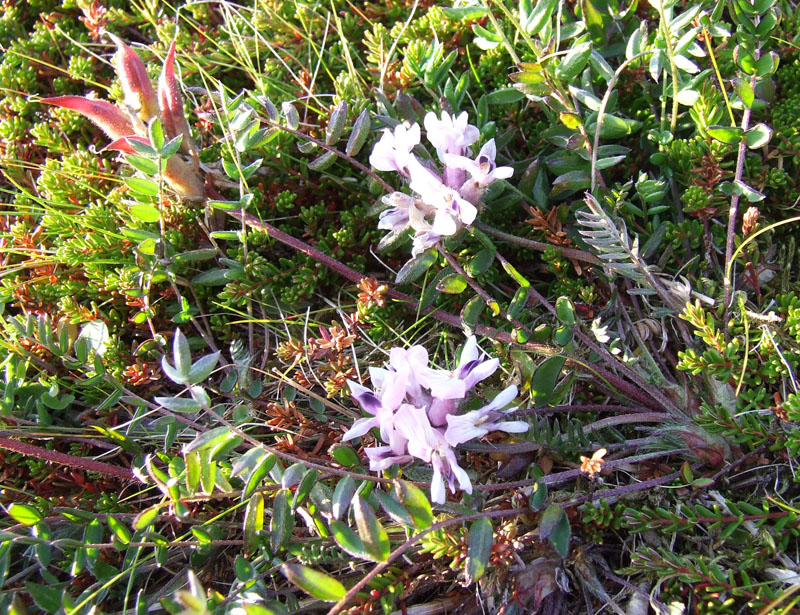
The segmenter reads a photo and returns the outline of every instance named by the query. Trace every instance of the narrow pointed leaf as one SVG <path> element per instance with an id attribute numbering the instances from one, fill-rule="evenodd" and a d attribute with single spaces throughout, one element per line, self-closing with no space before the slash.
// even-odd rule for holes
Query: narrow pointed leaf
<path id="1" fill-rule="evenodd" d="M 371 507 L 366 502 L 362 497 L 356 496 L 353 501 L 353 510 L 358 530 L 359 535 L 364 544 L 364 548 L 371 558 L 378 562 L 382 562 L 388 559 L 390 552 L 390 545 L 387 533 L 380 523 Z"/>
<path id="2" fill-rule="evenodd" d="M 130 120 L 124 112 L 114 105 L 105 101 L 91 99 L 78 96 L 58 96 L 40 100 L 41 103 L 56 106 L 73 110 L 85 116 L 114 140 L 134 134 L 134 129 Z"/>
<path id="3" fill-rule="evenodd" d="M 467 580 L 471 583 L 482 577 L 486 569 L 491 554 L 491 550 L 493 543 L 493 531 L 491 522 L 488 518 L 479 519 L 472 523 L 469 530 L 466 566 Z"/>
<path id="4" fill-rule="evenodd" d="M 346 594 L 346 589 L 340 582 L 326 574 L 303 565 L 284 563 L 281 567 L 281 571 L 288 580 L 295 585 L 312 596 L 320 600 L 330 602 L 335 602 L 341 600 Z"/>
<path id="5" fill-rule="evenodd" d="M 433 521 L 433 516 L 430 502 L 422 490 L 407 481 L 399 480 L 395 485 L 395 489 L 398 499 L 408 511 L 418 529 L 426 529 L 432 525 Z"/>

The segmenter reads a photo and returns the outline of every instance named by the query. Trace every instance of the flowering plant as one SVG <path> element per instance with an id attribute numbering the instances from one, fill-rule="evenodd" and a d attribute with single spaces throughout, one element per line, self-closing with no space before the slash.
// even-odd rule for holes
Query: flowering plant
<path id="1" fill-rule="evenodd" d="M 488 404 L 479 409 L 459 415 L 455 412 L 473 386 L 494 373 L 499 365 L 498 359 L 486 359 L 481 357 L 475 336 L 469 336 L 454 370 L 442 370 L 429 367 L 427 350 L 422 346 L 413 346 L 407 349 L 392 348 L 387 369 L 370 367 L 370 375 L 375 392 L 355 382 L 347 381 L 352 395 L 369 416 L 356 421 L 342 439 L 346 441 L 363 435 L 373 428 L 378 428 L 384 445 L 366 449 L 371 471 L 381 471 L 397 463 L 407 463 L 416 458 L 433 465 L 431 495 L 434 502 L 445 502 L 445 479 L 454 494 L 456 484 L 469 494 L 473 491 L 467 472 L 458 465 L 453 447 L 472 439 L 482 437 L 492 431 L 515 433 L 527 431 L 529 425 L 523 421 L 502 421 L 508 411 L 502 410 L 517 397 L 517 387 L 512 385 L 504 389 Z"/>
<path id="2" fill-rule="evenodd" d="M 438 117 L 431 111 L 424 118 L 427 139 L 436 150 L 438 158 L 444 167 L 441 173 L 420 161 L 411 151 L 420 143 L 421 130 L 417 122 L 410 126 L 401 123 L 391 132 L 388 128 L 374 147 L 369 161 L 377 170 L 398 172 L 408 182 L 414 196 L 395 191 L 381 200 L 390 207 L 381 214 L 378 227 L 391 231 L 381 242 L 382 247 L 392 242 L 396 237 L 407 229 L 414 231 L 412 255 L 416 256 L 435 244 L 443 237 L 454 235 L 462 228 L 473 223 L 478 213 L 478 206 L 489 184 L 498 179 L 506 179 L 514 173 L 512 167 L 497 167 L 495 162 L 496 150 L 494 139 L 490 139 L 480 150 L 476 158 L 472 160 L 470 148 L 480 137 L 477 127 L 469 124 L 466 111 L 456 117 L 444 112 Z"/>

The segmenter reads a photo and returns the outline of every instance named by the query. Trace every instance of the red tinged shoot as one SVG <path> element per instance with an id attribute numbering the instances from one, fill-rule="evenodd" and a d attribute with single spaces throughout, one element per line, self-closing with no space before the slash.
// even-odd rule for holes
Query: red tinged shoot
<path id="1" fill-rule="evenodd" d="M 149 78 L 143 61 L 131 48 L 114 35 L 109 35 L 118 47 L 114 61 L 125 95 L 123 109 L 108 102 L 80 96 L 60 96 L 41 99 L 42 103 L 69 109 L 80 113 L 101 129 L 113 141 L 107 148 L 127 154 L 135 154 L 129 141 L 134 140 L 150 145 L 147 124 L 154 118 L 159 117 L 167 140 L 182 134 L 181 151 L 187 154 L 195 152 L 188 123 L 184 114 L 181 94 L 175 71 L 175 41 L 170 45 L 159 79 L 157 93 Z M 176 155 L 168 160 L 163 176 L 166 183 L 182 197 L 193 199 L 204 199 L 204 187 L 202 179 L 189 163 L 185 162 Z"/>

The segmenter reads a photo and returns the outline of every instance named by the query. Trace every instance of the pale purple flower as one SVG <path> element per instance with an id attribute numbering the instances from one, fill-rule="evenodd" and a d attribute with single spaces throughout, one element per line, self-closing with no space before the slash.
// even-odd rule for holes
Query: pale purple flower
<path id="1" fill-rule="evenodd" d="M 374 146 L 369 160 L 373 167 L 382 171 L 396 171 L 407 176 L 407 168 L 410 160 L 415 158 L 411 152 L 420 141 L 420 126 L 415 123 L 409 127 L 404 124 L 400 124 L 392 131 L 385 129 L 381 138 Z"/>
<path id="2" fill-rule="evenodd" d="M 444 482 L 446 478 L 451 493 L 455 493 L 456 481 L 461 489 L 468 493 L 472 493 L 472 486 L 466 471 L 457 464 L 454 452 L 445 439 L 441 431 L 432 427 L 428 418 L 425 408 L 419 408 L 409 405 L 403 405 L 397 412 L 396 427 L 408 440 L 408 454 L 431 464 L 433 468 L 433 475 L 431 483 L 431 501 L 441 504 L 445 502 L 445 487 Z"/>
<path id="3" fill-rule="evenodd" d="M 372 391 L 353 381 L 347 381 L 352 397 L 357 401 L 364 411 L 372 416 L 356 420 L 349 430 L 343 436 L 343 442 L 362 436 L 372 429 L 378 427 L 381 431 L 382 438 L 388 439 L 393 427 L 394 408 L 385 405 L 379 396 Z"/>
<path id="4" fill-rule="evenodd" d="M 477 209 L 473 204 L 462 198 L 457 191 L 443 184 L 438 177 L 426 168 L 418 161 L 414 160 L 409 163 L 410 187 L 424 203 L 432 207 L 435 212 L 431 232 L 443 236 L 454 235 L 459 229 L 461 225 L 469 225 L 474 221 L 477 215 Z"/>
<path id="5" fill-rule="evenodd" d="M 445 162 L 448 167 L 462 169 L 468 172 L 472 178 L 463 183 L 459 190 L 462 197 L 473 203 L 477 203 L 482 197 L 487 186 L 497 179 L 507 179 L 513 175 L 513 169 L 509 167 L 497 167 L 495 162 L 496 152 L 496 147 L 494 139 L 490 139 L 481 149 L 477 157 L 473 160 L 467 157 L 450 154 L 445 154 Z"/>
<path id="6" fill-rule="evenodd" d="M 441 236 L 431 231 L 426 231 L 424 232 L 419 232 L 413 237 L 412 252 L 412 256 L 415 257 L 421 254 L 436 244 L 441 238 Z"/>
<path id="7" fill-rule="evenodd" d="M 383 197 L 382 201 L 392 207 L 380 213 L 378 228 L 390 231 L 394 233 L 402 231 L 409 227 L 416 231 L 425 231 L 431 228 L 430 224 L 425 220 L 426 210 L 419 207 L 424 204 L 413 197 L 400 192 L 395 192 Z"/>
<path id="8" fill-rule="evenodd" d="M 427 138 L 436 149 L 440 159 L 445 163 L 444 154 L 462 155 L 468 147 L 477 141 L 480 136 L 478 128 L 468 123 L 468 112 L 462 112 L 458 117 L 452 116 L 446 112 L 442 112 L 441 118 L 437 118 L 435 113 L 429 111 L 424 118 L 424 123 L 427 133 Z"/>
<path id="9" fill-rule="evenodd" d="M 423 370 L 419 376 L 422 383 L 431 390 L 432 395 L 440 400 L 448 400 L 464 398 L 466 394 L 474 385 L 493 374 L 499 366 L 499 359 L 484 360 L 480 358 L 475 335 L 468 338 L 463 348 L 457 365 L 453 371 L 431 369 Z M 434 400 L 429 415 L 434 426 L 444 425 L 446 416 L 455 412 L 455 404 Z"/>
<path id="10" fill-rule="evenodd" d="M 509 433 L 521 433 L 528 430 L 529 424 L 523 421 L 502 421 L 507 412 L 500 411 L 516 398 L 518 390 L 514 384 L 499 392 L 492 402 L 477 410 L 461 415 L 447 415 L 446 420 L 448 425 L 444 438 L 451 447 L 473 439 L 483 437 L 492 431 L 503 431 Z"/>

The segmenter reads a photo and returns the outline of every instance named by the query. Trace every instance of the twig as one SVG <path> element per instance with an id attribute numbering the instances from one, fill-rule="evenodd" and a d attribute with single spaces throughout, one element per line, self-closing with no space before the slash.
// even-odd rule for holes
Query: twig
<path id="1" fill-rule="evenodd" d="M 134 481 L 138 480 L 130 469 L 124 468 L 110 464 L 46 449 L 30 444 L 4 437 L 0 437 L 0 448 L 20 453 L 24 455 L 71 467 L 120 479 Z"/>

